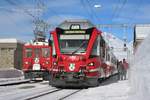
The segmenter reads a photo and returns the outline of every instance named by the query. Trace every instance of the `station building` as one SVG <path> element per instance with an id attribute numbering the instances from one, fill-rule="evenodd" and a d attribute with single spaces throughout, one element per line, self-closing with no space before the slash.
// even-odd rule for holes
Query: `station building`
<path id="1" fill-rule="evenodd" d="M 16 40 L 18 39 L 13 38 L 10 38 L 6 39 L 0 39 L 0 70 L 3 69 L 22 69 L 22 59 L 23 53 L 22 55 L 23 45 L 24 43 L 20 41 Z"/>
<path id="2" fill-rule="evenodd" d="M 134 51 L 135 53 L 138 47 L 149 34 L 150 36 L 150 24 L 137 24 L 136 26 L 135 24 L 134 31 L 134 44 L 133 42 L 134 49 Z"/>

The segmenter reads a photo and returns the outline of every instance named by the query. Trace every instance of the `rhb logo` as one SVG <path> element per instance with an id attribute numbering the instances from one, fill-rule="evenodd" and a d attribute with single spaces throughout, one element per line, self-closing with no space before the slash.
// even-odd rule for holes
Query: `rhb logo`
<path id="1" fill-rule="evenodd" d="M 73 71 L 75 68 L 75 64 L 74 63 L 70 63 L 69 68 L 70 71 Z"/>

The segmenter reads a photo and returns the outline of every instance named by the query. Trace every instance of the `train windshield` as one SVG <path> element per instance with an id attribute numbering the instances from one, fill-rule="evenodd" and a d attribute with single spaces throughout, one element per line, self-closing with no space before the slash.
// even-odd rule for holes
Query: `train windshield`
<path id="1" fill-rule="evenodd" d="M 50 55 L 50 48 L 42 48 L 42 57 L 49 57 Z"/>
<path id="2" fill-rule="evenodd" d="M 59 42 L 61 53 L 70 54 L 83 54 L 87 51 L 86 50 L 88 43 L 89 39 L 89 35 L 62 35 L 61 33 L 59 40 L 60 38 Z"/>
<path id="3" fill-rule="evenodd" d="M 35 58 L 39 58 L 40 56 L 40 49 L 39 48 L 35 48 L 34 50 Z"/>
<path id="4" fill-rule="evenodd" d="M 32 48 L 26 48 L 25 51 L 26 52 L 25 55 L 26 58 L 32 57 Z"/>

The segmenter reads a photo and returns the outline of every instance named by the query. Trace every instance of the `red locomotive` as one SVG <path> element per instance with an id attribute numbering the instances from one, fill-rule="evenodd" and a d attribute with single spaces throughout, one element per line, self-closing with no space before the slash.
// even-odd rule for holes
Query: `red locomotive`
<path id="1" fill-rule="evenodd" d="M 99 84 L 99 79 L 108 77 L 117 72 L 117 61 L 115 57 L 111 56 L 112 54 L 110 50 L 102 36 L 102 32 L 92 25 L 89 21 L 85 20 L 70 20 L 63 22 L 60 26 L 55 29 L 55 31 L 51 32 L 52 38 L 53 36 L 53 43 L 56 54 L 54 55 L 53 56 L 53 61 L 51 73 L 51 78 L 49 81 L 50 85 L 58 87 L 61 86 L 78 86 L 82 85 L 87 86 L 98 86 Z"/>
<path id="2" fill-rule="evenodd" d="M 23 69 L 25 77 L 26 78 L 30 78 L 28 79 L 35 80 L 39 79 L 42 80 L 40 79 L 48 80 L 49 74 L 50 69 L 52 64 L 52 47 L 48 44 L 48 40 L 47 42 L 45 41 L 33 41 L 35 42 L 27 43 L 24 45 L 23 54 Z"/>

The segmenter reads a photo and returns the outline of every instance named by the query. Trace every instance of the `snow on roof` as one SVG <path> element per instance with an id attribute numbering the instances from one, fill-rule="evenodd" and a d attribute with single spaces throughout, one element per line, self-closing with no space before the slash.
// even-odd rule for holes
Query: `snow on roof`
<path id="1" fill-rule="evenodd" d="M 23 42 L 14 38 L 0 38 L 0 43 L 19 43 L 17 42 L 22 43 L 23 43 Z"/>
<path id="2" fill-rule="evenodd" d="M 150 24 L 138 24 L 140 25 L 136 25 L 135 30 L 136 35 L 136 39 L 143 39 L 148 36 L 149 33 L 150 35 Z"/>

